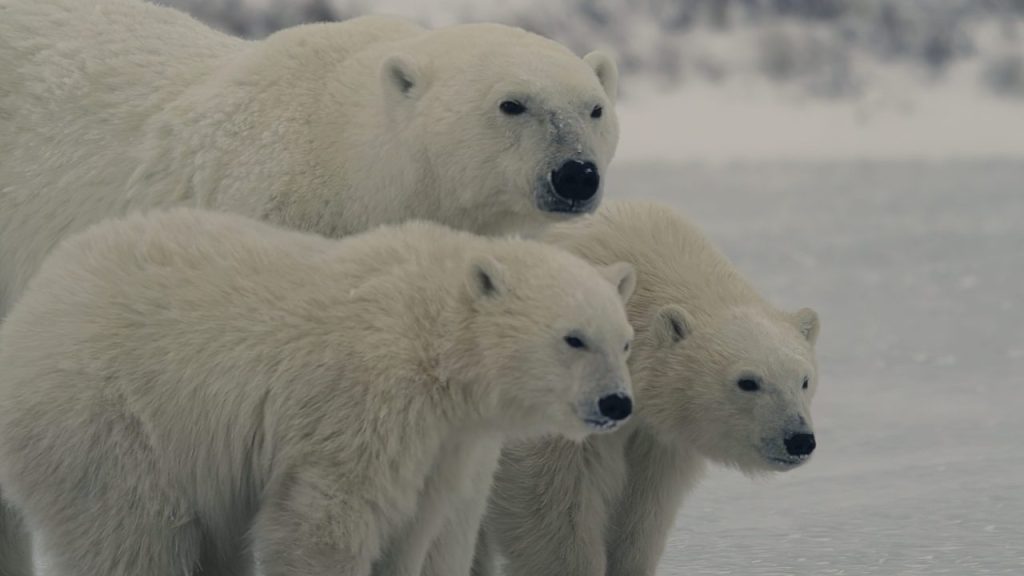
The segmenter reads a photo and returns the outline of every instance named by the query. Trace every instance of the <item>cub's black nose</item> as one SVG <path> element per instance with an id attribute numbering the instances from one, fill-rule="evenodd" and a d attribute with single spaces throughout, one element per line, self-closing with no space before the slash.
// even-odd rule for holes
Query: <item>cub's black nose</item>
<path id="1" fill-rule="evenodd" d="M 786 438 L 784 442 L 788 454 L 795 456 L 808 456 L 813 452 L 816 446 L 815 435 L 806 433 L 797 433 Z"/>
<path id="2" fill-rule="evenodd" d="M 618 393 L 604 396 L 599 399 L 598 404 L 599 411 L 601 415 L 614 421 L 620 421 L 629 417 L 632 411 L 632 401 L 630 397 L 624 394 Z"/>
<path id="3" fill-rule="evenodd" d="M 551 173 L 551 183 L 556 194 L 563 199 L 575 201 L 585 201 L 590 199 L 597 193 L 600 182 L 600 177 L 596 165 L 591 162 L 583 162 L 571 160 L 566 162 L 560 167 Z"/>

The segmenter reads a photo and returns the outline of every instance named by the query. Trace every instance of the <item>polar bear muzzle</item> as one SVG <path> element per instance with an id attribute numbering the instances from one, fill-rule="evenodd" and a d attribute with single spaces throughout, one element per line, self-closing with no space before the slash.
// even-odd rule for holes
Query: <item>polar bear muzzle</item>
<path id="1" fill-rule="evenodd" d="M 814 450 L 816 446 L 816 441 L 813 433 L 796 433 L 785 438 L 784 443 L 787 453 L 791 456 L 800 458 L 809 456 Z"/>
<path id="2" fill-rule="evenodd" d="M 583 162 L 576 160 L 569 160 L 552 172 L 551 177 L 552 188 L 555 194 L 561 198 L 575 202 L 585 202 L 593 198 L 599 189 L 600 179 L 599 173 L 595 164 L 589 161 Z"/>
<path id="3" fill-rule="evenodd" d="M 607 395 L 599 399 L 598 404 L 599 411 L 603 417 L 616 422 L 628 418 L 632 412 L 632 400 L 630 396 L 622 393 L 616 393 Z"/>
<path id="4" fill-rule="evenodd" d="M 551 171 L 541 184 L 536 199 L 536 205 L 541 210 L 549 212 L 576 214 L 592 212 L 600 203 L 600 172 L 594 161 L 570 159 Z"/>
<path id="5" fill-rule="evenodd" d="M 777 469 L 785 470 L 802 465 L 810 458 L 816 447 L 816 439 L 813 431 L 801 425 L 801 428 L 785 431 L 777 440 L 768 442 L 762 450 L 762 455 Z"/>

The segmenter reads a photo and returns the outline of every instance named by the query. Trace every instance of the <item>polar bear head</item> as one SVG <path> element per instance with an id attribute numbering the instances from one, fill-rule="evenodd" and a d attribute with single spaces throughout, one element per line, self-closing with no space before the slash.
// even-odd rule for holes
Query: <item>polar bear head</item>
<path id="1" fill-rule="evenodd" d="M 555 433 L 578 439 L 589 433 L 615 429 L 630 416 L 632 409 L 632 389 L 627 364 L 633 333 L 623 305 L 635 286 L 635 274 L 631 265 L 620 263 L 598 269 L 573 256 L 536 242 L 507 241 L 505 249 L 473 258 L 465 279 L 467 303 L 460 330 L 454 331 L 464 368 L 480 386 L 484 404 L 511 436 Z"/>
<path id="2" fill-rule="evenodd" d="M 816 446 L 809 406 L 817 388 L 817 365 L 813 346 L 819 330 L 816 312 L 806 308 L 791 315 L 760 306 L 742 307 L 717 314 L 700 324 L 680 305 L 668 304 L 658 309 L 648 323 L 641 353 L 647 356 L 637 374 L 643 372 L 643 407 L 647 420 L 664 434 L 685 438 L 696 450 L 712 460 L 750 472 L 789 469 L 806 462 Z"/>
<path id="3" fill-rule="evenodd" d="M 696 225 L 667 206 L 647 202 L 623 201 L 606 204 L 594 215 L 550 228 L 544 238 L 598 265 L 622 260 L 635 265 L 638 285 L 628 304 L 629 316 L 637 333 L 630 364 L 637 402 L 636 423 L 646 426 L 666 442 L 692 449 L 712 460 L 738 467 L 748 472 L 789 469 L 807 460 L 816 445 L 809 408 L 818 382 L 814 345 L 819 331 L 818 316 L 808 308 L 794 313 L 784 312 L 766 302 Z"/>
<path id="4" fill-rule="evenodd" d="M 529 233 L 547 223 L 594 211 L 602 199 L 602 179 L 618 142 L 618 125 L 614 107 L 617 82 L 617 67 L 605 53 L 593 52 L 580 59 L 562 45 L 519 29 L 493 24 L 464 24 L 429 32 L 394 46 L 394 52 L 382 60 L 380 78 L 387 114 L 399 131 L 414 165 L 422 169 L 421 192 L 436 190 L 437 196 L 430 199 L 441 221 L 477 232 L 494 233 L 513 231 Z"/>

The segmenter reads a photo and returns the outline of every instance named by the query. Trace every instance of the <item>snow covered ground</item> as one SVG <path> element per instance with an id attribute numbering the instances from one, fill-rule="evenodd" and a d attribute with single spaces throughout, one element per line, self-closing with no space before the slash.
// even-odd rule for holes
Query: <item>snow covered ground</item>
<path id="1" fill-rule="evenodd" d="M 819 310 L 824 328 L 818 344 L 822 374 L 814 414 L 820 449 L 807 466 L 787 474 L 752 480 L 730 470 L 714 470 L 683 507 L 659 576 L 698 575 L 1024 575 L 1024 247 L 1024 161 L 956 162 L 868 162 L 682 165 L 618 164 L 609 181 L 609 196 L 653 198 L 677 206 L 692 215 L 768 296 L 790 309 L 809 304 Z"/>

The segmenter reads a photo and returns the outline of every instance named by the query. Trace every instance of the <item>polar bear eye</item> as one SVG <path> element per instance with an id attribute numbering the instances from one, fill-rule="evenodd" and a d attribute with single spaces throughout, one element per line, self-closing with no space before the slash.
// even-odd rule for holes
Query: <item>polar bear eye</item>
<path id="1" fill-rule="evenodd" d="M 742 390 L 746 392 L 753 392 L 757 391 L 761 388 L 759 384 L 756 380 L 745 378 L 741 379 L 737 382 L 737 386 Z"/>
<path id="2" fill-rule="evenodd" d="M 527 110 L 524 104 L 514 100 L 508 100 L 501 102 L 499 108 L 504 114 L 513 116 L 522 114 Z"/>
<path id="3" fill-rule="evenodd" d="M 601 118 L 603 114 L 603 110 L 602 106 L 598 105 L 593 108 L 590 114 L 590 118 Z"/>
<path id="4" fill-rule="evenodd" d="M 627 353 L 630 349 L 631 344 L 632 343 L 628 342 L 624 345 L 624 347 L 623 351 Z"/>
<path id="5" fill-rule="evenodd" d="M 585 343 L 580 337 L 569 335 L 564 338 L 564 342 L 572 348 L 581 349 L 586 347 Z"/>
<path id="6" fill-rule="evenodd" d="M 809 386 L 809 379 L 805 377 L 804 381 L 803 379 L 802 389 L 806 390 Z"/>

